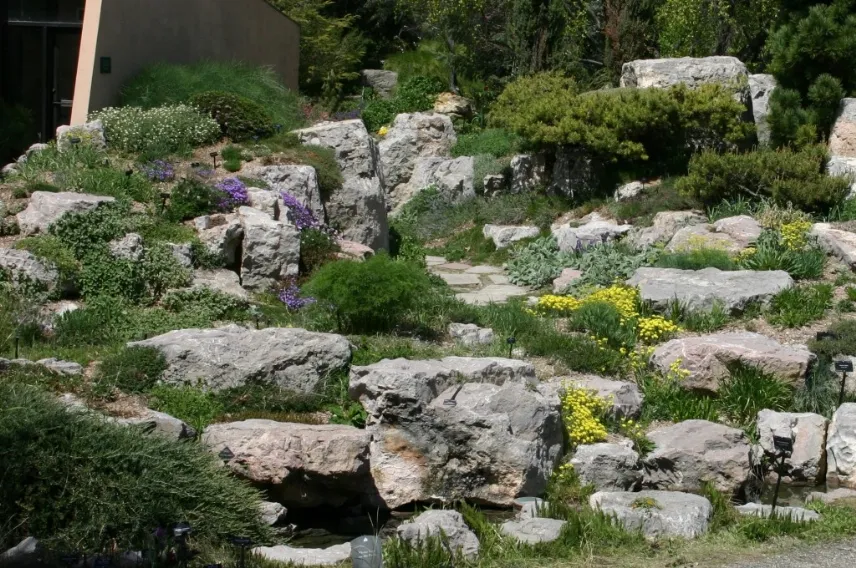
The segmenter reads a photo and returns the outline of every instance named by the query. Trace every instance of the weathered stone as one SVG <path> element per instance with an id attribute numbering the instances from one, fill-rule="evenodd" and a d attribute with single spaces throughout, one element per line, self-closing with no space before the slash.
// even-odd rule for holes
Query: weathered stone
<path id="1" fill-rule="evenodd" d="M 13 176 L 18 172 L 17 163 L 10 163 L 3 166 L 0 172 L 4 178 Z"/>
<path id="2" fill-rule="evenodd" d="M 430 187 L 436 188 L 445 199 L 452 202 L 464 201 L 475 197 L 474 184 L 474 159 L 470 157 L 449 158 L 435 157 L 417 157 L 414 162 L 412 174 L 408 182 L 400 185 L 390 191 L 389 201 L 394 209 L 398 209 L 423 190 Z"/>
<path id="3" fill-rule="evenodd" d="M 553 280 L 553 292 L 558 294 L 566 291 L 570 285 L 583 276 L 582 272 L 578 270 L 570 268 L 566 268 L 562 272 L 559 277 Z"/>
<path id="4" fill-rule="evenodd" d="M 456 511 L 448 510 L 428 510 L 410 521 L 399 526 L 397 530 L 398 537 L 414 545 L 426 540 L 430 537 L 440 537 L 456 555 L 459 551 L 465 558 L 472 559 L 476 558 L 479 553 L 480 544 L 477 537 L 468 527 L 461 514 Z"/>
<path id="5" fill-rule="evenodd" d="M 548 181 L 546 167 L 546 157 L 542 154 L 524 154 L 514 156 L 511 161 L 511 193 L 517 194 L 534 191 L 540 188 L 546 188 Z"/>
<path id="6" fill-rule="evenodd" d="M 223 215 L 217 214 L 198 218 L 194 220 L 201 241 L 210 253 L 215 255 L 223 260 L 227 266 L 237 266 L 241 259 L 238 256 L 244 234 L 241 222 L 236 214 Z"/>
<path id="7" fill-rule="evenodd" d="M 361 244 L 341 239 L 337 239 L 336 243 L 340 249 L 339 253 L 348 259 L 359 260 L 365 260 L 374 255 L 374 252 L 371 248 Z"/>
<path id="8" fill-rule="evenodd" d="M 840 488 L 825 492 L 811 492 L 806 499 L 806 503 L 817 500 L 828 504 L 843 500 L 847 500 L 856 502 L 856 490 L 844 488 Z"/>
<path id="9" fill-rule="evenodd" d="M 528 294 L 528 290 L 519 286 L 504 284 L 491 284 L 477 291 L 456 294 L 457 298 L 467 304 L 481 306 L 493 304 L 501 304 L 505 303 L 511 298 L 524 296 Z"/>
<path id="10" fill-rule="evenodd" d="M 770 127 L 768 121 L 770 97 L 778 85 L 773 75 L 765 74 L 751 74 L 748 78 L 752 109 L 754 120 L 756 126 L 758 142 L 762 145 L 767 145 L 770 141 Z"/>
<path id="11" fill-rule="evenodd" d="M 563 253 L 619 239 L 631 231 L 632 225 L 621 225 L 611 220 L 597 217 L 596 218 L 578 227 L 573 227 L 569 224 L 552 227 L 552 234 L 556 237 L 559 248 Z"/>
<path id="12" fill-rule="evenodd" d="M 136 261 L 140 261 L 144 254 L 144 244 L 143 239 L 138 233 L 130 233 L 119 239 L 109 242 L 109 248 L 111 253 L 115 258 Z"/>
<path id="13" fill-rule="evenodd" d="M 717 393 L 722 383 L 730 376 L 729 366 L 738 363 L 752 367 L 774 376 L 782 381 L 795 386 L 804 379 L 816 356 L 803 345 L 783 345 L 771 338 L 753 332 L 739 331 L 675 339 L 657 347 L 651 358 L 651 363 L 662 372 L 666 372 L 678 361 L 680 368 L 689 373 L 681 382 L 685 388 Z"/>
<path id="14" fill-rule="evenodd" d="M 252 549 L 253 553 L 267 560 L 295 566 L 337 566 L 351 558 L 351 543 L 339 544 L 324 549 L 296 548 L 285 545 L 279 545 L 271 547 L 259 547 Z"/>
<path id="15" fill-rule="evenodd" d="M 856 198 L 856 157 L 851 158 L 840 156 L 830 156 L 827 161 L 826 168 L 827 175 L 831 176 L 844 177 L 850 184 L 850 191 L 848 199 L 852 199 Z"/>
<path id="16" fill-rule="evenodd" d="M 678 230 L 669 242 L 666 248 L 671 252 L 689 252 L 702 249 L 712 249 L 721 250 L 730 253 L 736 253 L 746 248 L 728 234 L 716 231 L 714 226 L 710 224 L 702 224 L 685 227 Z"/>
<path id="17" fill-rule="evenodd" d="M 141 427 L 148 432 L 152 432 L 174 440 L 192 439 L 197 436 L 196 430 L 181 420 L 164 413 L 147 409 L 147 411 L 140 416 L 128 418 L 120 418 L 115 421 L 120 424 L 137 426 Z"/>
<path id="18" fill-rule="evenodd" d="M 507 521 L 500 526 L 500 532 L 517 540 L 520 542 L 528 544 L 536 544 L 553 542 L 559 538 L 563 529 L 567 522 L 562 520 L 541 518 L 534 518 L 518 521 Z"/>
<path id="19" fill-rule="evenodd" d="M 347 339 L 339 335 L 309 332 L 298 328 L 269 328 L 257 330 L 231 325 L 217 329 L 196 329 L 178 330 L 128 345 L 157 348 L 164 354 L 169 365 L 163 376 L 164 382 L 171 384 L 194 384 L 199 380 L 206 389 L 217 391 L 244 385 L 250 382 L 272 383 L 288 390 L 304 393 L 315 392 L 332 372 L 347 368 L 351 355 L 351 346 Z"/>
<path id="20" fill-rule="evenodd" d="M 556 150 L 549 188 L 551 192 L 573 199 L 582 199 L 591 195 L 597 189 L 599 181 L 599 174 L 591 157 L 581 150 L 561 147 Z"/>
<path id="21" fill-rule="evenodd" d="M 802 523 L 818 521 L 822 517 L 816 512 L 800 507 L 776 506 L 775 513 L 777 518 L 788 517 L 793 521 Z M 771 505 L 755 503 L 748 503 L 743 505 L 739 505 L 735 507 L 738 513 L 745 516 L 752 516 L 764 518 L 771 518 L 773 510 Z"/>
<path id="22" fill-rule="evenodd" d="M 713 223 L 715 230 L 719 233 L 727 234 L 736 242 L 741 249 L 746 248 L 756 243 L 762 232 L 762 228 L 756 220 L 747 215 L 741 215 L 720 219 Z"/>
<path id="23" fill-rule="evenodd" d="M 104 127 L 101 121 L 96 120 L 80 125 L 71 126 L 65 125 L 59 126 L 56 131 L 57 148 L 61 153 L 76 146 L 88 146 L 100 150 L 106 149 L 107 146 L 104 131 Z"/>
<path id="24" fill-rule="evenodd" d="M 639 489 L 643 480 L 642 464 L 637 453 L 629 445 L 606 443 L 579 446 L 574 456 L 570 462 L 583 485 L 593 485 L 597 491 L 635 491 Z"/>
<path id="25" fill-rule="evenodd" d="M 845 403 L 838 408 L 834 414 L 828 432 L 826 449 L 827 453 L 827 482 L 833 487 L 842 487 L 856 489 L 856 442 L 856 403 Z"/>
<path id="26" fill-rule="evenodd" d="M 274 526 L 283 520 L 287 514 L 287 509 L 281 504 L 273 502 L 263 501 L 260 508 L 262 522 L 268 526 Z"/>
<path id="27" fill-rule="evenodd" d="M 463 273 L 451 273 L 437 272 L 438 276 L 443 279 L 445 283 L 454 288 L 474 288 L 481 285 L 481 280 L 478 275 Z"/>
<path id="28" fill-rule="evenodd" d="M 856 233 L 835 229 L 831 224 L 825 223 L 818 223 L 813 226 L 811 235 L 817 238 L 819 245 L 830 254 L 842 261 L 852 269 L 856 270 Z"/>
<path id="29" fill-rule="evenodd" d="M 525 497 L 523 498 L 516 499 L 513 505 L 515 509 L 519 509 L 519 510 L 516 516 L 517 520 L 524 520 L 536 518 L 541 518 L 543 513 L 549 505 L 549 502 L 536 497 Z"/>
<path id="30" fill-rule="evenodd" d="M 254 419 L 241 422 L 214 424 L 206 428 L 202 440 L 216 455 L 227 447 L 234 456 L 225 463 L 237 475 L 265 488 L 276 501 L 291 507 L 313 507 L 323 505 L 340 506 L 351 500 L 360 499 L 370 491 L 371 479 L 369 475 L 369 432 L 351 426 L 339 425 L 317 425 L 290 423 Z"/>
<path id="31" fill-rule="evenodd" d="M 275 220 L 279 220 L 281 215 L 280 206 L 280 200 L 277 194 L 267 189 L 251 188 L 247 188 L 247 201 L 249 206 L 265 213 Z"/>
<path id="32" fill-rule="evenodd" d="M 474 324 L 449 323 L 448 329 L 450 336 L 460 343 L 466 346 L 471 346 L 484 345 L 492 343 L 494 339 L 494 333 L 492 329 L 488 328 L 481 328 Z"/>
<path id="33" fill-rule="evenodd" d="M 617 492 L 599 492 L 591 496 L 589 501 L 592 508 L 598 509 L 609 515 L 615 515 L 618 521 L 629 532 L 641 531 L 647 539 L 655 539 L 675 537 L 696 538 L 703 535 L 707 532 L 711 515 L 713 511 L 710 502 L 704 497 L 687 493 L 659 491 L 642 491 L 637 493 Z"/>
<path id="34" fill-rule="evenodd" d="M 689 57 L 641 60 L 631 61 L 623 65 L 620 86 L 636 88 L 666 88 L 683 83 L 692 88 L 711 83 L 717 83 L 732 87 L 739 91 L 741 101 L 748 105 L 749 101 L 748 73 L 744 64 L 736 58 L 725 56 L 712 56 L 714 57 L 694 58 Z"/>
<path id="35" fill-rule="evenodd" d="M 793 441 L 793 453 L 785 463 L 785 474 L 782 479 L 784 483 L 801 483 L 815 485 L 824 482 L 826 471 L 826 444 L 827 420 L 821 415 L 809 413 L 784 413 L 765 409 L 758 413 L 756 424 L 756 434 L 761 452 L 778 453 L 773 442 L 773 436 L 787 437 Z"/>
<path id="36" fill-rule="evenodd" d="M 486 265 L 478 265 L 467 269 L 465 272 L 469 274 L 477 274 L 482 275 L 487 274 L 494 275 L 503 273 L 503 269 L 501 267 Z"/>
<path id="37" fill-rule="evenodd" d="M 238 213 L 244 235 L 242 247 L 241 280 L 243 288 L 256 291 L 264 291 L 270 289 L 286 277 L 297 275 L 299 270 L 300 250 L 300 231 L 294 226 L 273 219 L 264 212 L 244 206 L 239 208 Z"/>
<path id="38" fill-rule="evenodd" d="M 616 189 L 614 197 L 615 201 L 620 201 L 633 198 L 638 196 L 643 192 L 645 185 L 639 181 L 634 181 L 621 186 Z"/>
<path id="39" fill-rule="evenodd" d="M 455 118 L 470 118 L 474 113 L 472 101 L 462 96 L 449 92 L 439 93 L 433 108 L 434 112 L 451 116 Z"/>
<path id="40" fill-rule="evenodd" d="M 787 272 L 779 270 L 775 271 L 724 271 L 714 268 L 707 268 L 699 271 L 644 267 L 638 269 L 627 284 L 639 288 L 641 300 L 651 304 L 656 310 L 665 311 L 676 301 L 689 310 L 700 310 L 709 311 L 718 303 L 728 313 L 740 313 L 751 304 L 758 303 L 765 305 L 778 293 L 793 286 L 793 280 Z"/>
<path id="41" fill-rule="evenodd" d="M 221 269 L 213 270 L 197 270 L 193 272 L 192 288 L 205 288 L 233 296 L 243 300 L 249 300 L 250 296 L 246 290 L 241 287 L 238 274 L 229 270 Z"/>
<path id="42" fill-rule="evenodd" d="M 34 143 L 26 150 L 25 154 L 29 160 L 33 155 L 38 154 L 50 148 L 49 144 L 39 143 Z"/>
<path id="43" fill-rule="evenodd" d="M 482 182 L 484 195 L 490 197 L 502 194 L 506 188 L 506 179 L 504 175 L 500 174 L 491 174 L 484 177 Z"/>
<path id="44" fill-rule="evenodd" d="M 638 248 L 643 248 L 669 242 L 679 230 L 685 227 L 706 223 L 706 218 L 701 213 L 694 211 L 665 211 L 657 213 L 654 217 L 652 226 L 632 231 L 628 238 L 631 243 Z"/>
<path id="45" fill-rule="evenodd" d="M 10 275 L 13 283 L 17 286 L 24 286 L 32 284 L 42 287 L 47 291 L 52 291 L 61 285 L 58 272 L 53 265 L 40 259 L 28 251 L 14 249 L 0 248 L 0 270 L 7 271 Z"/>
<path id="46" fill-rule="evenodd" d="M 172 254 L 179 266 L 186 268 L 193 268 L 193 253 L 190 244 L 186 243 L 174 244 L 176 243 L 166 243 L 168 247 L 170 247 Z"/>
<path id="47" fill-rule="evenodd" d="M 513 243 L 524 239 L 537 237 L 540 233 L 540 228 L 533 226 L 518 226 L 496 225 L 488 224 L 483 227 L 483 234 L 485 238 L 493 241 L 497 249 L 501 249 L 506 248 Z"/>
<path id="48" fill-rule="evenodd" d="M 847 158 L 856 158 L 856 98 L 845 98 L 841 100 L 837 117 L 832 129 L 829 139 L 829 152 L 831 156 Z"/>
<path id="49" fill-rule="evenodd" d="M 343 238 L 371 247 L 373 250 L 388 249 L 388 227 L 386 199 L 382 170 L 375 142 L 366 130 L 361 119 L 323 123 L 296 132 L 302 143 L 333 148 L 344 179 L 343 186 L 325 197 L 324 206 L 329 224 L 341 229 Z"/>
<path id="50" fill-rule="evenodd" d="M 318 221 L 324 222 L 326 218 L 315 167 L 303 165 L 275 165 L 261 168 L 259 175 L 261 179 L 268 183 L 270 189 L 276 196 L 279 209 L 284 208 L 280 194 L 286 192 L 294 197 L 310 210 Z"/>
<path id="51" fill-rule="evenodd" d="M 43 553 L 43 548 L 39 542 L 35 537 L 29 536 L 15 546 L 0 554 L 0 564 L 6 565 L 25 566 L 36 564 L 41 564 L 38 560 Z"/>
<path id="52" fill-rule="evenodd" d="M 75 362 L 61 360 L 54 358 L 46 358 L 36 361 L 36 364 L 40 365 L 51 371 L 61 375 L 70 376 L 78 376 L 83 375 L 84 371 L 83 366 Z"/>
<path id="53" fill-rule="evenodd" d="M 361 72 L 364 85 L 371 87 L 378 96 L 383 99 L 389 99 L 397 87 L 398 83 L 398 73 L 393 71 L 368 69 Z"/>
<path id="54" fill-rule="evenodd" d="M 701 492 L 705 483 L 711 483 L 719 492 L 739 498 L 750 498 L 758 492 L 757 481 L 753 478 L 749 439 L 742 430 L 703 420 L 689 420 L 650 432 L 647 437 L 657 446 L 645 459 L 645 472 L 643 483 L 645 487 L 659 490 Z"/>
<path id="55" fill-rule="evenodd" d="M 32 193 L 27 209 L 15 215 L 22 235 L 28 235 L 39 233 L 46 233 L 50 227 L 66 214 L 71 213 L 80 213 L 92 211 L 104 203 L 110 203 L 115 201 L 113 197 L 100 196 L 71 192 L 47 192 L 37 191 Z"/>
<path id="56" fill-rule="evenodd" d="M 594 392 L 601 398 L 609 402 L 610 412 L 613 416 L 620 418 L 634 418 L 640 415 L 644 398 L 635 383 L 605 379 L 594 375 L 584 375 L 572 377 L 558 377 L 538 385 L 539 392 L 550 399 L 558 408 L 561 404 L 560 397 L 564 390 L 571 387 L 582 388 Z"/>

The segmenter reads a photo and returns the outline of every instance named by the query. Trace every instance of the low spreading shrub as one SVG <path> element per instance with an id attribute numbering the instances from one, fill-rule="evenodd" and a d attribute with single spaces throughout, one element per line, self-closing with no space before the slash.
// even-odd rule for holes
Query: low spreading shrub
<path id="1" fill-rule="evenodd" d="M 104 244 L 125 234 L 128 227 L 129 207 L 120 203 L 103 204 L 92 211 L 80 213 L 68 213 L 50 227 L 49 233 L 57 238 L 64 246 L 69 248 L 79 260 L 99 246 Z"/>
<path id="2" fill-rule="evenodd" d="M 50 263 L 57 269 L 61 281 L 71 285 L 78 279 L 80 265 L 71 249 L 55 236 L 45 235 L 23 238 L 15 244 L 15 248 L 28 251 L 38 257 Z"/>
<path id="3" fill-rule="evenodd" d="M 705 268 L 712 267 L 727 271 L 738 270 L 737 264 L 727 252 L 719 249 L 698 248 L 687 252 L 663 253 L 657 260 L 656 266 L 664 268 L 670 268 L 686 270 L 700 270 Z"/>
<path id="4" fill-rule="evenodd" d="M 172 189 L 166 213 L 167 218 L 175 222 L 180 222 L 216 212 L 220 207 L 221 202 L 224 198 L 221 192 L 199 180 L 188 178 L 182 180 Z"/>
<path id="5" fill-rule="evenodd" d="M 819 340 L 815 339 L 810 340 L 809 347 L 811 351 L 830 360 L 836 356 L 843 355 L 856 356 L 856 320 L 842 320 L 832 324 L 828 331 L 834 335 Z"/>
<path id="6" fill-rule="evenodd" d="M 219 416 L 224 412 L 222 404 L 213 394 L 191 386 L 180 386 L 158 385 L 149 390 L 147 397 L 148 404 L 153 409 L 170 415 L 183 421 L 200 433 Z"/>
<path id="7" fill-rule="evenodd" d="M 107 357 L 100 363 L 96 385 L 96 390 L 103 394 L 108 394 L 114 389 L 118 389 L 125 393 L 144 393 L 154 386 L 168 366 L 165 357 L 158 349 L 147 347 L 127 347 L 115 355 Z"/>
<path id="8" fill-rule="evenodd" d="M 166 293 L 161 300 L 161 305 L 167 310 L 178 313 L 187 312 L 204 313 L 211 321 L 230 319 L 242 319 L 246 315 L 242 312 L 248 308 L 248 302 L 233 295 L 221 292 L 205 287 L 197 287 L 189 289 L 177 290 Z"/>
<path id="9" fill-rule="evenodd" d="M 209 91 L 191 96 L 190 103 L 212 117 L 220 126 L 222 134 L 235 141 L 240 141 L 255 138 L 264 138 L 273 134 L 275 129 L 271 119 L 265 108 L 258 103 L 240 95 L 221 91 Z"/>
<path id="10" fill-rule="evenodd" d="M 503 129 L 492 128 L 473 133 L 459 136 L 455 145 L 452 149 L 452 157 L 486 155 L 496 158 L 507 157 L 519 152 L 523 142 L 520 137 Z"/>

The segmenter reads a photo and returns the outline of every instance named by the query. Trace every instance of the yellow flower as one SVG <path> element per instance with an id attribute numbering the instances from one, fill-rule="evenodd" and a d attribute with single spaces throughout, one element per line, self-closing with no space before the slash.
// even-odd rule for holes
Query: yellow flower
<path id="1" fill-rule="evenodd" d="M 387 126 L 382 126 L 378 131 L 378 135 L 381 137 L 385 137 L 389 132 L 389 130 Z"/>

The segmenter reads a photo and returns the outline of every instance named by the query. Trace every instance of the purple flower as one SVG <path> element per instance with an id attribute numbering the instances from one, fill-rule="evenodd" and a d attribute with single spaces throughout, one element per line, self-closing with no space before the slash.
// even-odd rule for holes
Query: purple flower
<path id="1" fill-rule="evenodd" d="M 159 182 L 166 182 L 174 180 L 175 176 L 175 173 L 173 165 L 163 160 L 156 160 L 143 165 L 141 169 L 150 181 Z"/>
<path id="2" fill-rule="evenodd" d="M 331 118 L 335 121 L 341 121 L 357 119 L 361 117 L 362 110 L 359 108 L 348 111 L 340 111 L 333 114 Z"/>
<path id="3" fill-rule="evenodd" d="M 291 217 L 296 227 L 300 230 L 311 228 L 316 228 L 320 227 L 320 223 L 314 216 L 310 209 L 304 205 L 295 197 L 287 192 L 283 191 L 281 195 L 283 203 L 288 209 Z"/>
<path id="4" fill-rule="evenodd" d="M 215 175 L 215 171 L 213 169 L 205 168 L 194 168 L 195 174 L 200 177 L 205 179 L 213 177 Z"/>
<path id="5" fill-rule="evenodd" d="M 316 299 L 311 297 L 302 297 L 299 289 L 294 280 L 289 280 L 282 289 L 279 295 L 279 299 L 284 303 L 289 310 L 295 311 L 303 308 L 316 302 Z"/>
<path id="6" fill-rule="evenodd" d="M 219 207 L 224 210 L 231 210 L 242 205 L 248 204 L 248 196 L 247 189 L 243 182 L 235 178 L 227 178 L 214 187 L 224 194 L 223 199 L 219 202 Z"/>

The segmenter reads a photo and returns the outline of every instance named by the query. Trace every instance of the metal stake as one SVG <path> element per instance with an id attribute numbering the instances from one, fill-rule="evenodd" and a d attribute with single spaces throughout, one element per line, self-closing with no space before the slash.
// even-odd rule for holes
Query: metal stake
<path id="1" fill-rule="evenodd" d="M 784 469 L 786 454 L 783 452 L 781 455 L 781 461 L 777 470 L 778 477 L 771 509 L 771 517 L 775 514 L 782 478 L 782 474 Z"/>

